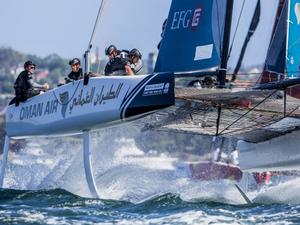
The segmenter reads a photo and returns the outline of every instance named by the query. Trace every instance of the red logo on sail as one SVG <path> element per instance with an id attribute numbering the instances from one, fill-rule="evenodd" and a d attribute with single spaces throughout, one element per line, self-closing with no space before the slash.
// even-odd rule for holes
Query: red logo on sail
<path id="1" fill-rule="evenodd" d="M 198 27 L 200 21 L 200 17 L 202 12 L 202 8 L 200 7 L 198 8 L 196 8 L 193 15 L 191 27 L 193 31 L 195 29 Z"/>

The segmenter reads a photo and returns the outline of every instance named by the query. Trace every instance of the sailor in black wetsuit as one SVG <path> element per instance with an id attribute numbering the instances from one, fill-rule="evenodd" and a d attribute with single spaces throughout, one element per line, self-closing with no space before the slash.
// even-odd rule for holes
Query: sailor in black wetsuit
<path id="1" fill-rule="evenodd" d="M 115 75 L 134 75 L 134 72 L 132 71 L 128 57 L 128 52 L 124 51 L 118 51 L 116 47 L 117 46 L 111 45 L 105 50 L 105 54 L 109 57 L 109 61 L 106 66 L 105 69 L 105 74 L 106 76 Z"/>
<path id="2" fill-rule="evenodd" d="M 83 77 L 83 72 L 81 67 L 80 69 L 80 60 L 77 58 L 75 58 L 69 61 L 69 65 L 71 66 L 71 70 L 72 70 L 67 76 L 65 79 L 67 84 L 68 83 L 84 78 Z"/>
<path id="3" fill-rule="evenodd" d="M 36 66 L 32 61 L 29 61 L 25 62 L 24 67 L 25 70 L 20 73 L 16 80 L 14 84 L 14 86 L 16 97 L 12 100 L 10 104 L 15 103 L 17 107 L 21 101 L 22 102 L 23 102 L 27 100 L 27 99 L 40 94 L 41 92 L 49 89 L 49 85 L 46 83 L 42 85 L 35 83 L 32 79 L 32 74 L 33 74 L 36 67 Z"/>

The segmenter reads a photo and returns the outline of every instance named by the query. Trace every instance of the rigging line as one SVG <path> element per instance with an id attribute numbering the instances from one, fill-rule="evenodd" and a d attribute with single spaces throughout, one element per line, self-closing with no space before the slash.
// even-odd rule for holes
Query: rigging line
<path id="1" fill-rule="evenodd" d="M 271 40 L 267 50 L 267 57 L 268 57 L 272 47 L 277 33 L 279 29 L 279 24 L 284 13 L 284 8 L 287 1 L 283 3 L 283 4 L 279 17 L 277 17 L 277 16 L 279 12 L 280 0 L 278 3 L 278 7 L 277 12 L 275 16 L 275 21 L 273 27 L 274 25 L 273 31 L 275 32 L 272 32 Z M 265 68 L 267 68 L 267 60 L 265 60 L 264 67 Z"/>
<path id="2" fill-rule="evenodd" d="M 222 133 L 225 135 L 239 133 L 239 132 L 244 130 L 246 129 L 250 129 L 255 127 L 260 128 L 268 126 L 280 121 L 283 118 L 281 117 L 277 119 L 272 119 L 268 120 L 265 122 L 259 122 L 261 123 L 254 121 L 251 122 L 256 123 L 250 126 L 246 127 L 245 127 L 238 129 Z M 274 114 L 273 116 L 275 116 Z"/>
<path id="3" fill-rule="evenodd" d="M 256 116 L 246 116 L 248 115 L 244 116 L 246 119 L 250 119 L 249 120 L 257 125 L 262 124 L 260 123 L 255 120 L 256 118 Z M 237 114 L 235 115 L 240 116 L 243 114 L 241 113 L 236 112 L 232 109 L 226 109 L 233 114 Z M 230 116 L 230 114 L 227 114 L 227 116 Z"/>
<path id="4" fill-rule="evenodd" d="M 260 128 L 274 124 L 269 122 L 273 122 L 275 123 L 279 121 L 280 121 L 280 119 L 275 121 L 276 120 L 271 119 L 273 120 L 270 120 L 264 123 L 261 123 L 261 126 L 257 126 L 257 124 L 256 124 L 246 127 L 241 128 L 236 130 L 230 131 L 223 133 L 223 135 L 228 135 L 241 134 L 240 131 L 244 131 L 249 129 L 257 127 Z"/>
<path id="5" fill-rule="evenodd" d="M 276 26 L 272 35 L 271 40 L 269 47 L 267 51 L 268 54 L 272 46 L 272 44 L 274 41 L 277 33 L 280 27 L 279 28 L 279 24 L 284 13 L 284 6 L 285 8 L 284 4 L 283 6 L 280 13 L 279 17 L 278 18 L 276 14 L 275 17 L 274 27 L 275 26 Z M 279 3 L 280 5 L 280 2 Z M 277 13 L 278 15 L 278 12 Z"/>
<path id="6" fill-rule="evenodd" d="M 229 52 L 227 59 L 229 59 L 232 52 L 233 46 L 234 45 L 237 33 L 240 23 L 242 14 L 243 14 L 245 4 L 245 0 L 243 0 L 243 3 L 241 11 L 239 17 L 237 25 L 235 31 L 232 42 Z"/>
<path id="7" fill-rule="evenodd" d="M 218 0 L 216 1 L 217 11 L 217 18 L 218 26 L 219 42 L 219 48 L 220 54 L 222 50 L 222 40 L 221 42 L 222 37 L 221 33 L 220 20 L 220 14 Z M 221 54 L 220 55 L 221 58 Z"/>
<path id="8" fill-rule="evenodd" d="M 256 120 L 257 118 L 258 117 L 262 117 L 262 114 L 256 114 L 251 117 L 252 116 L 245 116 L 246 119 L 248 119 L 252 120 L 253 123 L 256 123 L 248 127 L 244 127 L 246 128 L 253 127 L 251 126 L 255 126 L 259 127 L 257 126 L 265 124 L 269 121 L 265 122 L 260 122 Z M 272 115 L 268 116 L 274 118 L 274 117 L 278 117 L 279 112 L 277 113 L 278 112 L 272 113 L 273 112 L 269 113 Z M 268 122 L 273 121 L 274 121 L 274 119 L 273 119 Z M 236 115 L 240 115 L 242 114 L 238 114 Z M 260 112 L 259 109 L 258 112 Z M 279 113 L 282 114 L 282 112 Z M 226 134 L 226 133 L 227 132 L 223 133 Z M 240 128 L 243 129 L 245 128 Z M 258 118 L 260 119 L 262 118 Z"/>
<path id="9" fill-rule="evenodd" d="M 244 114 L 241 113 L 237 113 L 239 112 L 234 111 L 234 109 L 228 109 L 230 108 L 226 109 L 233 114 L 240 116 Z M 254 122 L 254 119 L 250 116 L 246 116 L 244 117 Z"/>
<path id="10" fill-rule="evenodd" d="M 280 118 L 274 120 L 274 119 L 269 120 L 264 123 L 261 123 L 261 126 L 258 128 L 262 128 L 268 126 L 269 126 L 278 122 L 286 117 L 288 117 L 292 115 L 293 113 L 299 109 L 300 105 L 299 105 L 296 107 L 284 117 L 280 117 Z M 242 130 L 249 129 L 254 127 L 258 127 L 258 126 L 254 124 L 254 125 L 247 127 L 246 127 L 232 131 L 225 132 L 224 135 L 230 134 L 234 134 L 237 133 Z"/>
<path id="11" fill-rule="evenodd" d="M 106 1 L 107 0 L 102 0 L 101 3 L 97 16 L 95 24 L 93 30 L 92 35 L 91 35 L 88 47 L 88 51 L 91 48 L 94 38 L 96 31 L 96 29 L 100 20 L 102 14 Z"/>
<path id="12" fill-rule="evenodd" d="M 282 73 L 277 72 L 273 71 L 266 71 L 268 72 L 275 75 L 275 74 L 280 75 L 286 75 L 295 73 L 299 73 L 300 71 L 300 70 L 296 71 L 290 71 Z M 249 73 L 245 72 L 246 73 L 240 73 L 237 75 L 261 75 L 265 72 L 252 73 Z M 225 75 L 235 75 L 232 73 L 228 73 Z"/>
<path id="13" fill-rule="evenodd" d="M 236 120 L 224 129 L 219 133 L 220 135 L 224 133 L 223 132 L 227 130 L 243 118 L 258 107 L 260 105 L 263 103 L 278 91 L 277 89 L 275 90 L 268 96 L 264 99 L 251 109 L 247 112 L 241 116 Z"/>
<path id="14" fill-rule="evenodd" d="M 58 102 L 60 105 L 67 105 L 71 102 L 75 95 L 78 89 L 80 82 L 78 82 L 77 87 L 76 87 L 74 92 L 73 93 L 72 97 L 70 99 L 67 103 L 61 103 L 60 101 L 56 95 L 55 91 L 53 91 L 53 94 L 55 98 Z"/>
<path id="15" fill-rule="evenodd" d="M 285 117 L 291 116 L 293 113 L 299 109 L 300 109 L 300 103 L 298 106 L 297 104 L 297 108 L 296 106 L 292 111 L 287 114 L 286 115 Z"/>

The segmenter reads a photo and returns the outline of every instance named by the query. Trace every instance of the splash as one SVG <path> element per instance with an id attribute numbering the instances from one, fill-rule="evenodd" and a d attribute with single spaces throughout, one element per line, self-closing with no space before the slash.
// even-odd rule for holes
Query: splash
<path id="1" fill-rule="evenodd" d="M 199 138 L 205 147 L 205 140 L 196 136 L 176 136 L 168 137 L 155 133 L 142 133 L 138 122 L 105 129 L 91 134 L 91 141 L 92 163 L 95 177 L 101 199 L 112 199 L 137 203 L 146 201 L 166 193 L 172 193 L 177 195 L 186 202 L 220 202 L 228 204 L 245 204 L 244 200 L 235 187 L 233 182 L 228 180 L 206 181 L 192 180 L 187 177 L 176 174 L 175 169 L 180 157 L 187 157 L 178 146 L 186 139 L 198 146 L 197 151 L 201 151 L 197 142 Z M 83 166 L 82 141 L 79 136 L 54 139 L 34 139 L 27 141 L 26 146 L 17 153 L 11 153 L 10 156 L 8 172 L 4 182 L 6 188 L 28 190 L 63 189 L 80 196 L 91 197 L 86 183 Z M 277 193 L 284 191 L 288 192 L 287 186 L 277 187 L 266 192 L 249 192 L 250 197 L 259 203 L 268 202 L 300 202 L 300 196 L 292 195 L 293 191 L 279 198 Z M 190 146 L 188 151 L 193 151 Z"/>
<path id="2" fill-rule="evenodd" d="M 257 195 L 254 199 L 254 202 L 260 204 L 279 204 L 277 203 L 284 204 L 300 204 L 300 193 L 296 190 L 299 190 L 300 186 L 300 178 L 296 178 L 298 179 L 293 179 L 289 181 L 281 183 L 275 186 L 272 186 L 268 188 L 264 188 L 261 192 L 257 193 Z"/>

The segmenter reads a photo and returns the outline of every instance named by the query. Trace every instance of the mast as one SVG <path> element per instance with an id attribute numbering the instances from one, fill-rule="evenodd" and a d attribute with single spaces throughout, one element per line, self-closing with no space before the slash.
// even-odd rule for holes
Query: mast
<path id="1" fill-rule="evenodd" d="M 230 35 L 231 31 L 232 19 L 233 6 L 234 0 L 227 0 L 226 9 L 225 24 L 223 40 L 223 46 L 222 53 L 221 66 L 219 70 L 218 78 L 219 86 L 221 88 L 225 86 L 226 79 L 227 65 L 228 61 L 228 57 L 230 42 Z"/>

